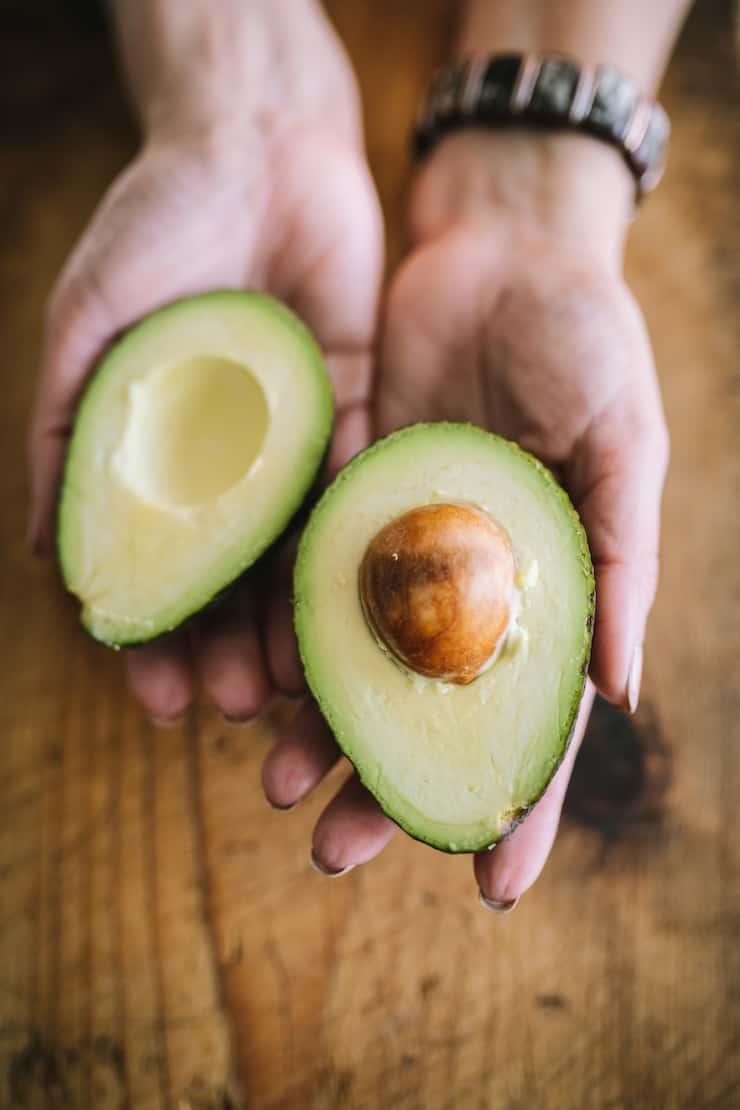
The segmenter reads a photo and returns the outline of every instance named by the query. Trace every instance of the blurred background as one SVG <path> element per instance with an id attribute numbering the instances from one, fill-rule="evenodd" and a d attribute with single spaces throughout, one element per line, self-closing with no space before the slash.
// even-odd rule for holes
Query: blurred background
<path id="1" fill-rule="evenodd" d="M 107 33 L 93 5 L 4 0 L 0 5 L 0 332 L 3 338 L 0 473 L 0 1107 L 253 1107 L 558 1108 L 740 1107 L 740 255 L 740 87 L 732 6 L 727 0 L 701 0 L 688 21 L 662 93 L 675 125 L 666 180 L 635 220 L 627 271 L 650 326 L 672 435 L 673 455 L 665 502 L 662 581 L 647 640 L 643 703 L 634 721 L 600 704 L 577 765 L 558 842 L 544 876 L 511 917 L 497 919 L 480 911 L 469 863 L 398 837 L 379 861 L 330 884 L 308 869 L 309 830 L 337 781 L 334 774 L 310 802 L 287 816 L 267 810 L 258 774 L 283 704 L 252 727 L 229 726 L 204 706 L 173 732 L 154 731 L 128 697 L 119 659 L 85 639 L 52 565 L 31 559 L 25 545 L 25 428 L 34 382 L 45 298 L 56 273 L 104 189 L 137 146 Z M 392 261 L 399 256 L 409 126 L 432 69 L 446 55 L 454 4 L 441 0 L 337 0 L 327 5 L 356 62 L 368 106 L 368 148 L 385 207 Z"/>

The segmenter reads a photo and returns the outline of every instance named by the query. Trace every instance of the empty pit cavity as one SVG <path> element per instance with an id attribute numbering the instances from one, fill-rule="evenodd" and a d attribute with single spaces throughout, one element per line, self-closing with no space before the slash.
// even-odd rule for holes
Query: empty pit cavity
<path id="1" fill-rule="evenodd" d="M 114 463 L 126 483 L 141 498 L 162 508 L 179 509 L 198 507 L 219 497 L 246 475 L 259 456 L 269 424 L 269 409 L 263 390 L 251 372 L 241 364 L 216 356 L 198 356 L 155 372 L 131 386 L 129 414 L 121 448 Z"/>

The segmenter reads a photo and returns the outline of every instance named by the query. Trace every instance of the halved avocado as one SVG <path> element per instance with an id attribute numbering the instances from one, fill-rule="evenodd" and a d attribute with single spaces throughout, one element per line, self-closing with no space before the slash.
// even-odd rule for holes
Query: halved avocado
<path id="1" fill-rule="evenodd" d="M 375 444 L 343 469 L 315 508 L 301 540 L 295 571 L 295 624 L 308 683 L 341 748 L 387 814 L 414 837 L 448 852 L 470 852 L 492 845 L 508 833 L 541 796 L 565 754 L 582 695 L 589 658 L 594 608 L 593 570 L 584 530 L 565 492 L 541 463 L 508 441 L 473 426 L 441 423 L 408 427 Z"/>
<path id="2" fill-rule="evenodd" d="M 94 638 L 115 646 L 146 642 L 174 628 L 207 605 L 246 570 L 284 530 L 312 486 L 330 438 L 333 414 L 331 385 L 320 350 L 307 328 L 287 308 L 268 296 L 254 292 L 221 291 L 181 300 L 151 314 L 126 334 L 103 358 L 81 400 L 67 456 L 59 510 L 58 547 L 65 585 L 82 601 L 81 621 Z"/>

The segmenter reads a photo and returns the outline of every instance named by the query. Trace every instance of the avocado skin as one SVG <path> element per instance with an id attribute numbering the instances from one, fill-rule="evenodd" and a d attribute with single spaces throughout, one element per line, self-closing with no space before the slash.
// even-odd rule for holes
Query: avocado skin
<path id="1" fill-rule="evenodd" d="M 305 494 L 296 499 L 290 516 L 284 527 L 265 548 L 255 561 L 223 586 L 203 605 L 184 615 L 180 621 L 150 637 L 131 639 L 106 639 L 95 635 L 81 617 L 80 624 L 91 639 L 115 650 L 140 648 L 164 639 L 172 633 L 188 626 L 204 613 L 208 613 L 227 601 L 236 588 L 258 572 L 290 532 L 301 527 L 309 515 L 321 492 L 321 475 L 330 450 L 335 418 L 335 404 L 331 380 L 325 368 L 327 388 L 326 393 L 327 427 L 324 451 L 315 467 L 310 486 Z M 125 341 L 130 333 L 173 309 L 181 307 L 189 302 L 202 302 L 210 298 L 216 299 L 224 296 L 261 298 L 282 315 L 289 317 L 292 325 L 304 331 L 309 342 L 315 346 L 317 341 L 302 320 L 278 300 L 266 294 L 251 290 L 217 289 L 205 293 L 177 299 L 151 312 L 120 333 L 102 355 L 87 381 L 78 403 L 75 422 L 100 373 L 104 371 L 108 358 L 119 345 Z M 57 552 L 57 564 L 60 569 L 63 586 L 67 589 L 60 546 L 61 536 L 60 521 L 62 497 L 67 477 L 68 450 L 63 471 L 56 511 L 55 532 Z M 74 435 L 74 423 L 70 439 L 70 445 Z"/>
<path id="2" fill-rule="evenodd" d="M 333 724 L 331 707 L 321 697 L 312 681 L 311 665 L 304 652 L 299 627 L 301 618 L 299 606 L 294 606 L 294 621 L 302 663 L 309 687 L 340 749 L 352 765 L 361 782 L 372 795 L 383 812 L 411 838 L 450 855 L 470 854 L 489 849 L 506 839 L 519 827 L 540 800 L 560 767 L 571 743 L 588 673 L 594 623 L 596 596 L 593 567 L 585 530 L 566 492 L 557 482 L 551 471 L 538 459 L 515 443 L 507 440 L 508 446 L 523 457 L 538 470 L 553 494 L 561 500 L 573 522 L 579 541 L 579 554 L 588 588 L 588 613 L 584 631 L 584 657 L 581 669 L 582 682 L 572 702 L 561 748 L 549 772 L 537 793 L 527 804 L 508 816 L 505 824 L 492 838 L 473 843 L 462 843 L 453 848 L 446 842 L 421 833 L 409 822 L 402 819 L 394 812 L 393 806 L 374 789 L 369 776 L 355 760 Z M 377 441 L 354 457 L 335 478 L 335 483 L 345 481 L 366 457 L 379 451 L 389 442 L 417 432 L 420 428 L 459 429 L 461 423 L 439 422 L 434 424 L 419 423 L 402 428 Z M 294 571 L 294 594 L 298 594 L 302 563 L 310 547 L 312 525 L 318 518 L 323 497 L 316 505 L 301 539 Z M 496 434 L 466 423 L 467 428 L 475 434 L 490 437 Z M 330 486 L 323 496 L 329 496 Z"/>

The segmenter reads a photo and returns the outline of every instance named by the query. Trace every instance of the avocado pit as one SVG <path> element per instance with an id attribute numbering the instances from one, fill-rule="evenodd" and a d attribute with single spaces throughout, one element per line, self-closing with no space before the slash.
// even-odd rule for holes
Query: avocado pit
<path id="1" fill-rule="evenodd" d="M 506 531 L 486 513 L 471 505 L 438 503 L 412 509 L 389 523 L 371 540 L 360 567 L 359 590 L 365 616 L 373 633 L 395 658 L 413 672 L 450 683 L 467 685 L 486 669 L 508 627 L 514 598 L 516 565 L 511 541 Z"/>

